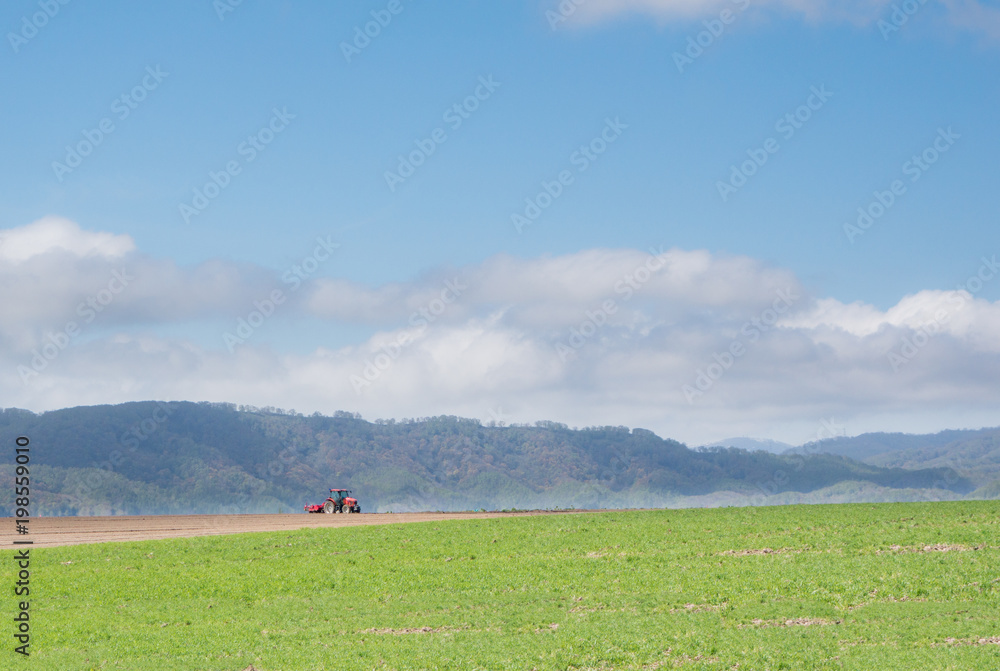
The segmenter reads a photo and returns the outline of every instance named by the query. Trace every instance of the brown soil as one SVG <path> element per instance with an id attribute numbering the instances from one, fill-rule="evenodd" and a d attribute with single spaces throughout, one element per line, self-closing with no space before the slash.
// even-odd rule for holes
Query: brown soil
<path id="1" fill-rule="evenodd" d="M 754 627 L 780 627 L 803 626 L 817 626 L 837 625 L 841 624 L 841 620 L 830 620 L 819 618 L 797 618 L 793 619 L 770 621 L 759 619 L 754 619 L 750 625 L 739 625 L 739 628 Z"/>
<path id="2" fill-rule="evenodd" d="M 399 635 L 429 633 L 436 633 L 456 631 L 467 629 L 467 625 L 462 627 L 441 627 L 433 628 L 429 627 L 393 629 L 389 628 L 379 629 L 367 629 L 360 632 L 365 634 L 392 635 Z"/>
<path id="3" fill-rule="evenodd" d="M 990 638 L 968 639 L 963 639 L 949 638 L 944 642 L 949 645 L 1000 645 L 1000 637 L 988 637 Z"/>
<path id="4" fill-rule="evenodd" d="M 893 545 L 887 550 L 877 550 L 875 554 L 908 553 L 947 552 L 955 551 L 959 552 L 974 551 L 985 548 L 985 544 L 971 547 L 957 544 L 932 544 L 934 545 L 914 546 L 910 547 L 897 545 Z"/>
<path id="5" fill-rule="evenodd" d="M 533 511 L 513 513 L 486 512 L 432 513 L 290 514 L 222 515 L 107 516 L 103 517 L 50 517 L 32 518 L 28 525 L 30 532 L 26 535 L 16 534 L 15 518 L 0 518 L 0 548 L 50 547 L 93 543 L 150 540 L 265 531 L 277 531 L 310 528 L 439 521 L 589 512 L 599 511 Z M 33 541 L 32 546 L 14 545 L 14 541 Z"/>
<path id="6" fill-rule="evenodd" d="M 717 554 L 724 556 L 751 556 L 760 555 L 783 554 L 789 552 L 798 552 L 787 548 L 775 550 L 770 548 L 763 548 L 759 549 L 727 550 Z"/>
<path id="7" fill-rule="evenodd" d="M 699 604 L 688 603 L 682 608 L 671 608 L 668 612 L 672 614 L 683 613 L 698 613 L 716 611 L 721 609 L 723 605 Z"/>

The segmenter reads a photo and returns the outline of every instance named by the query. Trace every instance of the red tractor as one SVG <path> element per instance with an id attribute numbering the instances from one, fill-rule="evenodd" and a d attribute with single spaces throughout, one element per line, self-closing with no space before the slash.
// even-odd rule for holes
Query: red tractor
<path id="1" fill-rule="evenodd" d="M 308 504 L 303 507 L 305 511 L 311 513 L 360 513 L 361 509 L 357 499 L 350 497 L 351 490 L 343 489 L 329 489 L 331 494 L 323 504 Z"/>

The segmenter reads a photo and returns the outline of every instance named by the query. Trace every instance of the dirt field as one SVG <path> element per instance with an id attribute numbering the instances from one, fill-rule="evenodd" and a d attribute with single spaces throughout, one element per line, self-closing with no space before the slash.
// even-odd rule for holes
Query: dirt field
<path id="1" fill-rule="evenodd" d="M 16 540 L 31 540 L 34 547 L 48 547 L 92 543 L 162 539 L 170 538 L 243 533 L 257 531 L 275 531 L 308 528 L 487 518 L 547 514 L 566 514 L 585 511 L 530 511 L 519 513 L 407 513 L 315 514 L 201 515 L 78 517 L 56 517 L 34 518 L 29 522 L 30 534 L 17 535 L 14 518 L 0 518 L 0 548 L 25 547 L 12 544 Z"/>

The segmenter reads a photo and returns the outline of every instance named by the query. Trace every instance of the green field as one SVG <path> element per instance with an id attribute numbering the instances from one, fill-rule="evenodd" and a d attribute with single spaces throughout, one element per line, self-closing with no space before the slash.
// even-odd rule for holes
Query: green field
<path id="1" fill-rule="evenodd" d="M 32 657 L 26 660 L 13 653 L 12 622 L 8 616 L 0 667 L 46 669 L 227 670 L 396 669 L 1000 669 L 1000 502 L 973 502 L 802 506 L 596 513 L 310 530 L 32 550 Z M 0 580 L 11 587 L 15 580 L 11 550 L 4 550 Z M 13 614 L 16 600 L 9 586 L 3 612 Z"/>

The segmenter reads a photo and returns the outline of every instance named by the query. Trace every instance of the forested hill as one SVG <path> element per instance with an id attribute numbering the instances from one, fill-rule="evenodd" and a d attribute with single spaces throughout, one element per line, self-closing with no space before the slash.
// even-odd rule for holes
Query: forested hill
<path id="1" fill-rule="evenodd" d="M 839 455 L 858 460 L 869 461 L 878 456 L 910 450 L 935 449 L 946 449 L 952 446 L 973 442 L 980 442 L 985 439 L 995 441 L 1000 435 L 1000 428 L 986 428 L 974 430 L 948 430 L 933 434 L 871 433 L 850 437 L 837 437 L 792 448 L 788 453 L 806 454 L 820 452 Z"/>
<path id="2" fill-rule="evenodd" d="M 723 447 L 696 451 L 645 430 L 609 426 L 575 430 L 549 421 L 530 426 L 496 426 L 454 417 L 369 422 L 348 413 L 306 416 L 274 409 L 240 408 L 229 404 L 140 402 L 111 406 L 78 407 L 38 414 L 12 408 L 0 412 L 0 435 L 9 449 L 0 454 L 0 475 L 12 483 L 14 437 L 30 437 L 33 504 L 36 514 L 124 514 L 300 511 L 305 503 L 321 502 L 330 487 L 352 488 L 365 511 L 488 509 L 551 507 L 646 507 L 676 505 L 692 500 L 707 506 L 718 500 L 756 504 L 781 500 L 808 500 L 817 491 L 863 492 L 883 498 L 925 498 L 930 490 L 956 497 L 973 489 L 970 482 L 946 468 L 915 470 L 876 467 L 835 455 L 778 455 Z M 13 487 L 0 489 L 0 512 L 10 514 Z"/>
<path id="3" fill-rule="evenodd" d="M 952 430 L 924 435 L 874 433 L 804 445 L 788 452 L 798 454 L 823 452 L 852 458 L 874 466 L 914 469 L 948 467 L 978 487 L 973 497 L 994 498 L 1000 497 L 1000 428 L 985 428 L 976 430 Z"/>

